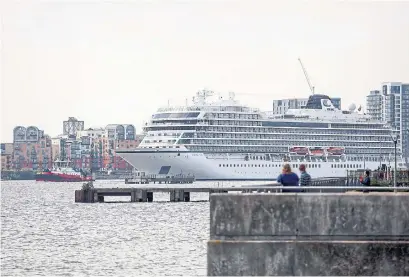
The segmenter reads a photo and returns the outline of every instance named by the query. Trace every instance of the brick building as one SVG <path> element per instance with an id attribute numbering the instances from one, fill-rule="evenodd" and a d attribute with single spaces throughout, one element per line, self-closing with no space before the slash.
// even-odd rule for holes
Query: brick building
<path id="1" fill-rule="evenodd" d="M 43 170 L 41 169 L 51 168 L 53 159 L 52 154 L 52 148 L 51 139 L 48 135 L 44 135 L 45 132 L 34 126 L 25 127 L 21 126 L 16 126 L 13 131 L 13 143 L 12 164 L 12 168 L 17 170 L 24 169 Z"/>
<path id="2" fill-rule="evenodd" d="M 1 143 L 0 151 L 1 157 L 1 170 L 4 171 L 12 169 L 12 159 L 13 147 L 13 143 Z"/>
<path id="3" fill-rule="evenodd" d="M 136 148 L 142 139 L 142 137 L 135 134 L 135 127 L 130 124 L 111 124 L 104 127 L 83 129 L 83 121 L 77 121 L 82 124 L 79 128 L 67 126 L 67 122 L 64 122 L 64 130 L 69 129 L 65 134 L 52 138 L 44 134 L 44 132 L 35 126 L 24 127 L 20 126 L 15 127 L 13 131 L 13 142 L 7 146 L 10 153 L 8 157 L 2 151 L 2 168 L 8 168 L 20 170 L 25 170 L 29 169 L 38 170 L 51 168 L 54 160 L 70 160 L 73 167 L 87 170 L 102 171 L 116 171 L 131 170 L 132 166 L 130 165 L 120 157 L 116 155 L 115 150 L 119 148 Z"/>
<path id="4" fill-rule="evenodd" d="M 103 128 L 90 128 L 77 133 L 77 138 L 82 137 L 88 137 L 91 142 L 91 149 L 93 170 L 101 170 L 105 171 L 112 170 L 116 171 L 131 170 L 132 166 L 130 165 L 115 153 L 115 149 L 122 148 L 136 148 L 139 144 L 141 140 L 141 136 L 137 136 L 135 133 L 135 127 L 130 124 L 110 124 Z"/>

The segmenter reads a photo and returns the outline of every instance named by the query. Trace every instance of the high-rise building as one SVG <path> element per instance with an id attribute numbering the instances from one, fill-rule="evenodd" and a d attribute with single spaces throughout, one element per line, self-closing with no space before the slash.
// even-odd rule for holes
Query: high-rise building
<path id="1" fill-rule="evenodd" d="M 370 91 L 370 94 L 366 97 L 367 109 L 367 114 L 371 116 L 373 118 L 377 120 L 382 120 L 382 96 L 381 91 L 377 90 Z"/>
<path id="2" fill-rule="evenodd" d="M 291 98 L 293 99 L 288 99 L 274 100 L 273 103 L 273 114 L 282 114 L 286 113 L 288 109 L 300 109 L 304 107 L 307 104 L 308 98 Z M 341 109 L 341 98 L 337 97 L 333 97 L 335 98 L 331 98 L 331 100 L 335 108 Z"/>
<path id="3" fill-rule="evenodd" d="M 400 136 L 399 147 L 402 151 L 402 153 L 407 165 L 409 165 L 409 83 L 395 82 L 386 82 L 382 84 L 382 91 L 371 91 L 367 98 L 367 113 L 373 117 L 373 118 L 382 120 L 391 125 L 393 129 L 395 129 Z"/>

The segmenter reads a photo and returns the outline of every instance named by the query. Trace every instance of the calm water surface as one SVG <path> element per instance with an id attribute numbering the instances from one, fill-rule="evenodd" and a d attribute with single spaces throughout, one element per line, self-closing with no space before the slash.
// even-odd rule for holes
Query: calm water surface
<path id="1" fill-rule="evenodd" d="M 74 202 L 74 190 L 81 188 L 82 183 L 46 183 L 31 181 L 1 181 L 1 276 L 44 275 L 111 275 L 120 276 L 143 275 L 206 275 L 206 246 L 209 235 L 209 205 L 207 193 L 191 193 L 191 203 L 170 203 L 168 193 L 154 193 L 154 203 L 101 203 L 87 204 Z M 123 181 L 96 181 L 94 187 L 127 187 Z M 105 201 L 129 201 L 128 197 L 123 198 L 113 197 L 106 197 Z M 227 181 L 220 184 L 221 187 L 231 185 Z M 214 183 L 201 183 L 203 185 L 218 186 Z"/>

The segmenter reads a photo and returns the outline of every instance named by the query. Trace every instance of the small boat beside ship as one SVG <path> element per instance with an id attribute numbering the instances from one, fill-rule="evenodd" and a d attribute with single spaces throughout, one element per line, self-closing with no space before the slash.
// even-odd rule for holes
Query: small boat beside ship
<path id="1" fill-rule="evenodd" d="M 53 182 L 74 182 L 93 181 L 92 174 L 87 174 L 81 169 L 76 169 L 71 166 L 71 162 L 69 160 L 67 161 L 56 160 L 53 165 L 53 169 L 47 169 L 43 171 L 36 174 L 35 179 L 36 181 Z"/>

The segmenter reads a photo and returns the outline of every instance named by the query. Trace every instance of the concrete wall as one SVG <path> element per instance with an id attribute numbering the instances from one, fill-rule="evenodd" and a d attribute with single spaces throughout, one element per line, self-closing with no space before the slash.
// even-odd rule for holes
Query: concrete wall
<path id="1" fill-rule="evenodd" d="M 212 194 L 210 200 L 210 240 L 208 244 L 208 276 L 244 275 L 402 275 L 409 275 L 409 193 L 369 193 L 315 194 L 311 193 L 297 194 Z"/>

